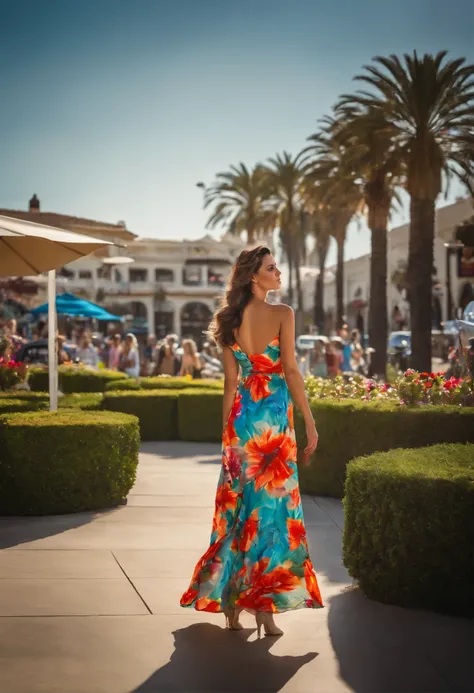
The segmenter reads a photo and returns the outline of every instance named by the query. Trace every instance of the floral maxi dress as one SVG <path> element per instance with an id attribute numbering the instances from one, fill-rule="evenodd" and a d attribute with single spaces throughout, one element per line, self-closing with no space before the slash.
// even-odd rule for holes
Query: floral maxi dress
<path id="1" fill-rule="evenodd" d="M 180 599 L 181 606 L 209 612 L 220 612 L 227 606 L 256 611 L 282 612 L 293 609 L 322 607 L 322 601 L 315 572 L 309 554 L 299 489 L 292 404 L 282 368 L 278 335 L 261 354 L 247 355 L 235 344 L 232 348 L 241 368 L 241 378 L 223 434 L 222 463 L 217 489 L 210 545 L 195 567 L 189 588 Z"/>

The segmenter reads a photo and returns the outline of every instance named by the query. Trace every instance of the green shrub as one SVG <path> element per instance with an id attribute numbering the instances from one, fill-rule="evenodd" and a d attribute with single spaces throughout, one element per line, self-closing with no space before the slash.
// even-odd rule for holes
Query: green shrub
<path id="1" fill-rule="evenodd" d="M 143 377 L 139 379 L 141 388 L 146 389 L 180 389 L 213 389 L 221 391 L 223 390 L 223 380 L 197 379 L 193 380 L 189 378 L 167 377 Z"/>
<path id="2" fill-rule="evenodd" d="M 348 465 L 345 501 L 345 524 L 343 540 L 343 560 L 350 574 L 359 581 L 361 589 L 368 597 L 384 602 L 403 606 L 427 608 L 463 616 L 474 615 L 474 445 L 440 445 L 413 450 L 401 449 L 354 460 Z"/>
<path id="3" fill-rule="evenodd" d="M 140 384 L 138 380 L 133 378 L 129 378 L 125 379 L 112 381 L 106 384 L 105 391 L 112 391 L 110 390 L 119 391 L 127 390 L 125 391 L 133 390 L 137 390 L 141 389 Z"/>
<path id="4" fill-rule="evenodd" d="M 30 401 L 49 401 L 49 396 L 48 392 L 39 392 L 27 390 L 9 390 L 11 391 L 0 392 L 0 400 L 5 399 L 25 400 Z"/>
<path id="5" fill-rule="evenodd" d="M 60 366 L 58 370 L 59 388 L 64 394 L 84 392 L 104 392 L 108 382 L 125 379 L 123 373 L 103 369 L 101 370 L 94 370 L 86 368 L 70 366 Z M 28 380 L 31 389 L 35 391 L 47 391 L 49 388 L 49 377 L 47 369 L 37 369 L 31 368 Z"/>
<path id="6" fill-rule="evenodd" d="M 104 409 L 132 414 L 138 417 L 140 424 L 140 434 L 142 440 L 175 440 L 178 436 L 178 428 L 177 393 L 164 390 L 140 390 L 135 392 L 110 391 L 105 393 L 102 406 Z"/>
<path id="7" fill-rule="evenodd" d="M 474 442 L 474 408 L 429 405 L 412 408 L 404 407 L 394 403 L 362 402 L 354 400 L 320 400 L 314 399 L 310 404 L 320 436 L 318 446 L 309 467 L 299 467 L 301 490 L 305 493 L 342 497 L 347 463 L 356 457 L 403 447 L 415 448 L 438 443 Z M 294 417 L 299 450 L 305 447 L 304 423 L 300 414 Z"/>
<path id="8" fill-rule="evenodd" d="M 0 507 L 3 515 L 37 515 L 65 513 L 109 507 L 117 503 L 126 496 L 134 482 L 138 460 L 139 439 L 138 422 L 134 417 L 106 412 L 88 412 L 65 410 L 57 413 L 46 412 L 21 414 L 8 414 L 0 416 Z"/>
<path id="9" fill-rule="evenodd" d="M 47 402 L 40 399 L 39 400 L 22 398 L 22 399 L 13 398 L 13 395 L 10 399 L 3 397 L 0 398 L 0 414 L 8 413 L 23 412 L 46 410 L 48 406 Z"/>
<path id="10" fill-rule="evenodd" d="M 70 409 L 68 408 L 81 409 L 87 411 L 100 410 L 102 407 L 102 403 L 104 395 L 100 392 L 96 393 L 73 393 L 65 395 L 57 400 L 59 409 Z"/>
<path id="11" fill-rule="evenodd" d="M 223 425 L 222 420 L 223 395 L 219 392 L 200 390 L 185 390 L 178 395 L 178 430 L 180 439 L 190 441 L 221 441 Z"/>

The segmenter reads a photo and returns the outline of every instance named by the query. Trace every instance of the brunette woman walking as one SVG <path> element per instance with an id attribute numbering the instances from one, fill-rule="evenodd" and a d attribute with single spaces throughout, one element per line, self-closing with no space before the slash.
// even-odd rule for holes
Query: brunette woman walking
<path id="1" fill-rule="evenodd" d="M 306 463 L 317 445 L 318 436 L 295 357 L 294 311 L 286 305 L 271 305 L 266 302 L 268 292 L 281 287 L 280 272 L 269 249 L 261 246 L 241 253 L 232 272 L 223 305 L 215 316 L 209 332 L 223 349 L 225 376 L 223 404 L 224 421 L 222 459 L 209 547 L 196 565 L 189 588 L 181 598 L 180 605 L 204 611 L 225 613 L 227 627 L 236 630 L 242 628 L 238 615 L 244 609 L 255 615 L 259 638 L 262 626 L 266 635 L 282 635 L 273 619 L 273 614 L 301 608 L 317 608 L 323 606 L 315 572 L 309 554 L 298 482 L 292 399 L 303 414 L 306 426 L 307 444 L 304 453 Z"/>

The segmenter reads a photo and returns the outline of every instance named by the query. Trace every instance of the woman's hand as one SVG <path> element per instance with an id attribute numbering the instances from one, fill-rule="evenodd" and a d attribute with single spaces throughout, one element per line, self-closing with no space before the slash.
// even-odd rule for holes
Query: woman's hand
<path id="1" fill-rule="evenodd" d="M 315 450 L 317 446 L 319 437 L 315 424 L 313 420 L 306 422 L 306 430 L 307 444 L 304 450 L 303 459 L 303 463 L 305 466 L 309 465 L 311 456 Z"/>

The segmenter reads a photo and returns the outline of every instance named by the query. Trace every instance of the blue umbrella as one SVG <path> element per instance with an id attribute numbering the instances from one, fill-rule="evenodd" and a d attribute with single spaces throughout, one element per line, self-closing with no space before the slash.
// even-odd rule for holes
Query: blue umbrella
<path id="1" fill-rule="evenodd" d="M 90 318 L 94 318 L 98 320 L 117 321 L 121 320 L 120 316 L 113 315 L 101 307 L 95 304 L 68 293 L 56 295 L 56 310 L 58 314 Z M 30 311 L 33 315 L 46 314 L 48 311 L 48 304 L 46 303 Z"/>

